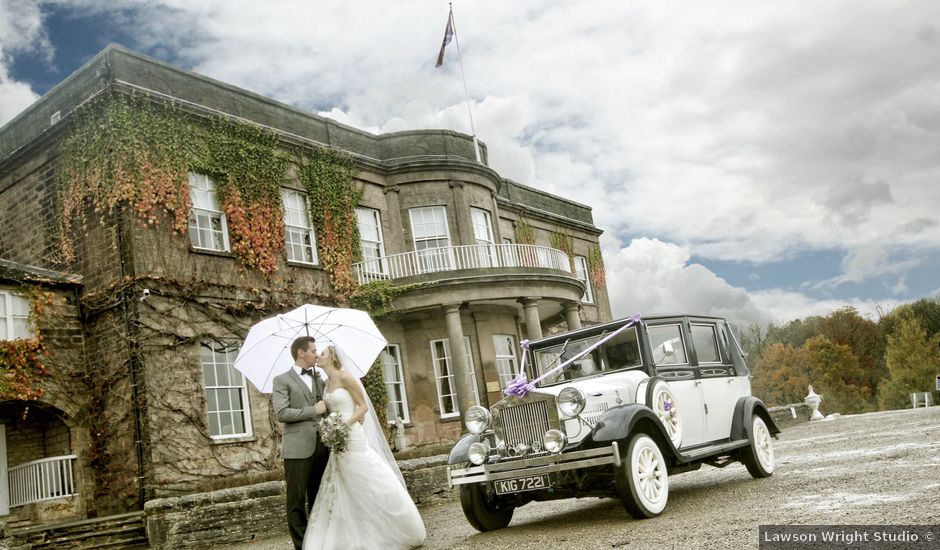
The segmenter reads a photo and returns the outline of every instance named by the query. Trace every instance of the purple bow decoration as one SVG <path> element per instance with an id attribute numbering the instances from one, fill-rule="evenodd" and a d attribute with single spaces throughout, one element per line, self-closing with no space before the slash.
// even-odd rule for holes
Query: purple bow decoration
<path id="1" fill-rule="evenodd" d="M 511 380 L 507 385 L 504 391 L 504 395 L 515 397 L 525 397 L 534 389 L 534 385 L 527 382 L 527 378 L 524 374 L 520 374 Z"/>

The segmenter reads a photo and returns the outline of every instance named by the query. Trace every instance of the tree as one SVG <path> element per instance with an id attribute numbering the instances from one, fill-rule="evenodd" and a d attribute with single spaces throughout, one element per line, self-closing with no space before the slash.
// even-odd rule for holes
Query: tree
<path id="1" fill-rule="evenodd" d="M 771 323 L 764 330 L 759 324 L 752 324 L 741 335 L 741 345 L 747 355 L 748 363 L 753 366 L 759 363 L 765 351 L 773 344 L 782 344 L 797 348 L 801 347 L 805 342 L 815 334 L 815 326 L 819 318 L 814 316 L 801 320 L 794 320 L 780 326 Z"/>
<path id="2" fill-rule="evenodd" d="M 924 298 L 909 304 L 903 304 L 881 318 L 879 323 L 884 333 L 888 335 L 893 334 L 897 331 L 898 326 L 903 318 L 914 318 L 918 320 L 928 336 L 932 336 L 940 332 L 940 297 Z"/>
<path id="3" fill-rule="evenodd" d="M 910 406 L 910 393 L 933 390 L 935 377 L 940 370 L 940 351 L 937 346 L 940 342 L 940 333 L 936 333 L 929 337 L 920 320 L 913 316 L 902 315 L 893 333 L 888 336 L 886 362 L 890 377 L 882 383 L 879 392 L 879 403 L 883 409 L 895 409 Z"/>
<path id="4" fill-rule="evenodd" d="M 889 374 L 884 363 L 886 340 L 883 332 L 878 323 L 862 317 L 854 307 L 845 307 L 832 312 L 827 316 L 819 319 L 815 326 L 816 335 L 823 336 L 833 343 L 847 346 L 857 359 L 858 369 L 846 383 L 862 388 L 873 397 L 869 400 L 872 407 L 875 406 L 874 396 L 881 381 Z"/>
<path id="5" fill-rule="evenodd" d="M 775 343 L 767 347 L 759 361 L 752 366 L 753 378 L 752 382 L 753 394 L 762 399 L 769 406 L 776 406 L 802 402 L 807 392 L 808 386 L 811 382 L 810 377 L 811 369 L 810 358 L 804 350 L 796 348 L 788 344 Z"/>
<path id="6" fill-rule="evenodd" d="M 809 360 L 811 381 L 817 393 L 823 395 L 822 409 L 829 412 L 838 412 L 844 414 L 853 414 L 877 410 L 877 402 L 873 394 L 873 386 L 868 383 L 868 374 L 861 365 L 859 360 L 848 345 L 836 343 L 822 336 L 817 336 L 807 341 L 803 349 Z"/>
<path id="7" fill-rule="evenodd" d="M 779 327 L 772 324 L 768 327 L 767 338 L 768 342 L 775 342 L 792 345 L 795 349 L 803 346 L 807 340 L 816 335 L 816 327 L 820 320 L 819 316 L 813 316 L 800 320 L 793 320 Z"/>

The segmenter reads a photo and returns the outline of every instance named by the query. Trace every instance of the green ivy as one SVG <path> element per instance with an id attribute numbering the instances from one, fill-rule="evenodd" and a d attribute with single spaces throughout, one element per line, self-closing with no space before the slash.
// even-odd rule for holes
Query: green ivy
<path id="1" fill-rule="evenodd" d="M 330 149 L 318 148 L 297 160 L 299 180 L 308 193 L 311 214 L 318 239 L 319 261 L 331 275 L 334 289 L 342 296 L 347 297 L 356 289 L 352 266 L 360 254 L 360 238 L 355 208 L 362 196 L 362 190 L 353 185 L 354 164 L 349 156 Z"/>
<path id="2" fill-rule="evenodd" d="M 361 379 L 372 404 L 375 409 L 375 413 L 387 439 L 389 438 L 388 414 L 387 410 L 388 402 L 388 396 L 381 359 L 378 357 L 364 378 Z"/>
<path id="3" fill-rule="evenodd" d="M 565 253 L 569 260 L 570 268 L 573 273 L 575 269 L 573 252 L 574 250 L 574 241 L 572 236 L 564 233 L 559 230 L 551 232 L 550 239 L 550 243 L 551 247 L 559 250 Z"/>
<path id="4" fill-rule="evenodd" d="M 587 258 L 591 281 L 595 288 L 604 288 L 606 285 L 606 277 L 602 254 L 599 243 L 595 243 L 590 250 Z"/>
<path id="5" fill-rule="evenodd" d="M 384 317 L 392 310 L 392 304 L 396 298 L 405 292 L 413 290 L 423 285 L 423 283 L 418 283 L 407 285 L 395 286 L 389 281 L 375 281 L 358 287 L 349 297 L 350 307 L 367 311 L 374 318 Z"/>
<path id="6" fill-rule="evenodd" d="M 516 221 L 515 232 L 516 240 L 517 244 L 535 245 L 536 241 L 535 229 L 529 222 L 528 218 L 523 215 Z"/>
<path id="7" fill-rule="evenodd" d="M 9 400 L 25 401 L 39 399 L 43 394 L 42 380 L 48 373 L 43 361 L 47 352 L 40 329 L 40 320 L 44 318 L 53 301 L 52 293 L 44 291 L 39 287 L 25 287 L 22 292 L 27 295 L 30 305 L 29 324 L 34 333 L 33 337 L 4 340 L 0 340 L 0 401 Z"/>
<path id="8" fill-rule="evenodd" d="M 131 205 L 140 224 L 152 227 L 168 217 L 174 230 L 183 235 L 187 231 L 191 200 L 188 181 L 189 170 L 207 174 L 217 182 L 219 197 L 228 222 L 232 252 L 241 263 L 268 275 L 277 270 L 284 246 L 283 215 L 280 191 L 292 162 L 296 164 L 305 188 L 310 194 L 316 228 L 324 233 L 322 262 L 333 277 L 335 290 L 344 297 L 352 291 L 351 262 L 358 250 L 358 234 L 354 209 L 362 193 L 352 189 L 353 164 L 350 158 L 321 148 L 299 152 L 291 157 L 279 149 L 279 137 L 270 130 L 217 116 L 198 118 L 187 114 L 175 103 L 160 103 L 141 95 L 111 92 L 83 108 L 77 115 L 62 146 L 59 175 L 60 209 L 58 219 L 61 259 L 69 263 L 75 260 L 73 233 L 87 230 L 89 210 L 103 223 L 123 204 Z"/>

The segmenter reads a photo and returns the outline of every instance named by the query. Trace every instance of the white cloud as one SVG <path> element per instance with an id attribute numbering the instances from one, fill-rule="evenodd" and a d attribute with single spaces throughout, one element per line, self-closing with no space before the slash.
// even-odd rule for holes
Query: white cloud
<path id="1" fill-rule="evenodd" d="M 806 265 L 806 287 L 838 291 L 887 274 L 898 278 L 897 292 L 906 284 L 904 274 L 940 248 L 936 213 L 940 207 L 940 103 L 940 29 L 940 3 L 929 0 L 820 0 L 814 3 L 719 0 L 634 3 L 611 0 L 480 0 L 456 5 L 457 28 L 478 136 L 488 144 L 491 165 L 506 177 L 594 206 L 595 223 L 606 231 L 605 249 L 615 311 L 701 309 L 752 320 L 855 304 L 871 309 L 869 301 L 821 300 L 782 290 L 748 294 L 688 260 L 692 255 L 715 260 L 766 262 L 790 258 L 805 250 L 845 250 L 841 274 L 823 281 Z M 159 2 L 79 0 L 86 14 L 122 13 L 142 48 L 211 76 L 375 132 L 442 127 L 468 132 L 467 108 L 454 45 L 448 46 L 445 67 L 433 69 L 447 13 L 444 2 L 417 0 L 314 3 L 304 0 L 265 3 L 223 0 L 166 0 Z M 622 248 L 614 244 L 618 235 L 645 235 Z M 42 44 L 42 34 L 31 33 L 25 44 Z M 617 277 L 643 281 L 638 288 Z"/>
<path id="2" fill-rule="evenodd" d="M 626 247 L 604 241 L 604 248 L 607 285 L 614 317 L 624 317 L 635 312 L 643 314 L 670 313 L 717 315 L 741 324 L 766 323 L 773 319 L 768 312 L 760 309 L 743 289 L 732 286 L 701 265 L 689 263 L 691 255 L 687 248 L 655 239 L 640 238 L 634 240 Z"/>
<path id="3" fill-rule="evenodd" d="M 825 280 L 814 286 L 818 288 L 834 288 L 847 283 L 858 283 L 875 276 L 901 273 L 922 263 L 921 259 L 897 259 L 895 252 L 886 245 L 870 245 L 851 250 L 842 261 L 842 274 L 834 278 Z"/>
<path id="4" fill-rule="evenodd" d="M 802 293 L 780 290 L 749 292 L 750 297 L 760 309 L 773 313 L 773 322 L 780 324 L 796 319 L 800 319 L 815 315 L 825 316 L 834 311 L 849 306 L 856 308 L 862 316 L 877 321 L 881 313 L 888 313 L 903 302 L 894 299 L 874 300 L 848 299 L 814 299 Z"/>
<path id="5" fill-rule="evenodd" d="M 44 53 L 47 60 L 51 59 L 53 50 L 42 27 L 42 13 L 37 2 L 18 2 L 14 0 L 0 0 L 0 126 L 5 124 L 38 98 L 28 84 L 11 79 L 9 72 L 9 66 L 12 55 L 28 51 L 38 51 Z"/>

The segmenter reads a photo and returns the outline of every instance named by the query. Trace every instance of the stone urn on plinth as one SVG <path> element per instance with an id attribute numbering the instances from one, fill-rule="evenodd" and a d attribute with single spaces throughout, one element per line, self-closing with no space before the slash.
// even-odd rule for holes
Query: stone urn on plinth
<path id="1" fill-rule="evenodd" d="M 815 393 L 811 384 L 808 389 L 808 394 L 804 399 L 804 403 L 810 407 L 812 411 L 810 420 L 821 420 L 825 417 L 819 412 L 818 408 L 822 400 L 822 396 Z"/>

